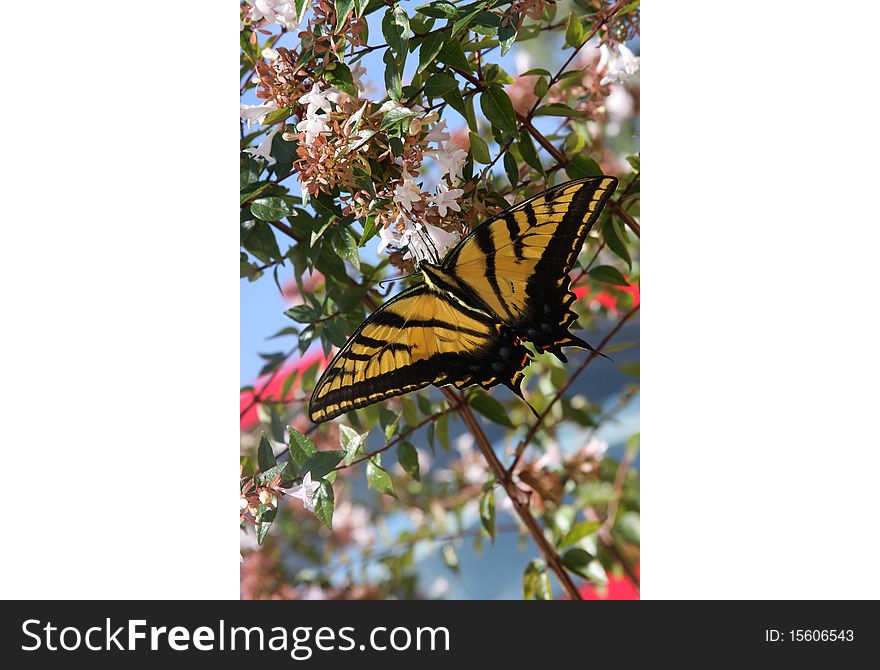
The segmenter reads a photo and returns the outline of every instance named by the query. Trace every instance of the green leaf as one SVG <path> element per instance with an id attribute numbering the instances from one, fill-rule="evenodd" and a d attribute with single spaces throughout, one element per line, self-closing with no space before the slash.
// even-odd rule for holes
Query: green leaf
<path id="1" fill-rule="evenodd" d="M 495 511 L 494 482 L 491 482 L 483 487 L 483 492 L 480 501 L 479 506 L 481 522 L 483 527 L 492 539 L 493 543 L 495 538 Z"/>
<path id="2" fill-rule="evenodd" d="M 454 21 L 452 29 L 452 37 L 456 37 L 460 33 L 471 25 L 476 17 L 483 12 L 482 5 L 476 9 L 468 13 L 463 15 L 458 19 Z"/>
<path id="3" fill-rule="evenodd" d="M 262 545 L 274 520 L 277 514 L 277 509 L 261 504 L 258 507 L 256 531 L 258 545 Z"/>
<path id="4" fill-rule="evenodd" d="M 459 570 L 460 562 L 455 548 L 451 542 L 445 542 L 442 547 L 441 553 L 444 563 L 451 569 L 456 572 Z"/>
<path id="5" fill-rule="evenodd" d="M 461 93 L 456 87 L 441 96 L 445 102 L 451 106 L 456 111 L 466 120 L 468 120 L 468 111 Z"/>
<path id="6" fill-rule="evenodd" d="M 401 106 L 393 108 L 386 113 L 381 125 L 381 129 L 384 130 L 406 119 L 416 115 L 416 112 L 406 107 Z"/>
<path id="7" fill-rule="evenodd" d="M 265 435 L 261 435 L 260 443 L 258 447 L 257 456 L 258 465 L 261 472 L 264 472 L 270 469 L 276 465 L 276 459 L 271 444 Z"/>
<path id="8" fill-rule="evenodd" d="M 284 217 L 292 215 L 296 212 L 292 198 L 279 196 L 270 196 L 255 199 L 251 203 L 251 212 L 257 218 L 264 221 L 277 221 Z"/>
<path id="9" fill-rule="evenodd" d="M 562 550 L 574 545 L 585 537 L 597 531 L 600 527 L 601 523 L 597 521 L 584 521 L 573 525 L 560 541 L 558 548 Z"/>
<path id="10" fill-rule="evenodd" d="M 521 74 L 520 76 L 531 76 L 536 75 L 550 77 L 552 76 L 550 72 L 543 68 L 533 68 Z"/>
<path id="11" fill-rule="evenodd" d="M 434 18 L 439 18 L 454 19 L 458 14 L 457 8 L 451 3 L 444 0 L 436 2 L 432 2 L 427 5 L 419 6 L 414 10 L 426 16 Z"/>
<path id="12" fill-rule="evenodd" d="M 282 256 L 275 237 L 270 226 L 265 221 L 254 221 L 252 227 L 243 240 L 243 247 L 265 263 L 272 259 L 280 259 Z"/>
<path id="13" fill-rule="evenodd" d="M 339 425 L 341 446 L 345 454 L 343 462 L 346 466 L 350 465 L 358 456 L 362 450 L 362 446 L 365 442 L 366 434 L 360 434 L 354 429 L 346 425 L 343 424 Z"/>
<path id="14" fill-rule="evenodd" d="M 425 93 L 428 97 L 433 98 L 440 97 L 458 87 L 458 83 L 454 77 L 445 73 L 435 73 L 429 77 L 425 85 Z"/>
<path id="15" fill-rule="evenodd" d="M 469 398 L 469 404 L 478 412 L 493 422 L 506 426 L 510 428 L 515 428 L 509 417 L 507 412 L 501 403 L 482 391 L 478 391 Z"/>
<path id="16" fill-rule="evenodd" d="M 583 41 L 584 29 L 579 17 L 573 12 L 571 12 L 568 17 L 565 32 L 565 39 L 567 44 L 576 48 L 580 46 Z"/>
<path id="17" fill-rule="evenodd" d="M 312 456 L 318 452 L 317 447 L 310 438 L 297 431 L 292 427 L 288 427 L 289 441 L 289 449 L 291 461 L 301 467 Z"/>
<path id="18" fill-rule="evenodd" d="M 503 165 L 505 169 L 507 177 L 511 184 L 511 186 L 515 188 L 518 184 L 519 178 L 518 164 L 514 156 L 509 151 L 504 154 L 503 161 Z"/>
<path id="19" fill-rule="evenodd" d="M 417 451 L 410 442 L 402 441 L 398 447 L 397 453 L 398 461 L 402 468 L 416 481 L 420 481 L 420 470 Z"/>
<path id="20" fill-rule="evenodd" d="M 492 160 L 487 143 L 480 136 L 473 132 L 469 132 L 471 154 L 475 162 L 483 164 L 489 164 Z"/>
<path id="21" fill-rule="evenodd" d="M 366 469 L 367 482 L 369 487 L 377 491 L 391 496 L 396 498 L 397 496 L 389 473 L 377 463 L 375 457 L 368 461 Z"/>
<path id="22" fill-rule="evenodd" d="M 517 37 L 517 22 L 511 5 L 506 11 L 498 29 L 498 36 L 500 47 L 500 54 L 503 58 L 507 54 Z"/>
<path id="23" fill-rule="evenodd" d="M 402 90 L 401 75 L 396 58 L 390 49 L 385 51 L 383 58 L 385 65 L 384 79 L 387 90 L 392 100 L 399 101 L 402 96 Z"/>
<path id="24" fill-rule="evenodd" d="M 320 451 L 308 457 L 302 464 L 300 469 L 303 474 L 307 473 L 311 473 L 312 480 L 317 480 L 322 478 L 331 472 L 342 459 L 344 454 L 342 450 L 330 450 L 328 451 Z"/>
<path id="25" fill-rule="evenodd" d="M 449 451 L 450 447 L 449 432 L 449 414 L 444 414 L 439 417 L 436 423 L 436 436 L 438 441 L 445 451 Z"/>
<path id="26" fill-rule="evenodd" d="M 461 43 L 456 40 L 447 40 L 442 46 L 438 55 L 438 58 L 447 65 L 462 71 L 472 72 L 472 70 L 462 48 Z"/>
<path id="27" fill-rule="evenodd" d="M 360 270 L 360 263 L 357 240 L 352 232 L 346 228 L 338 228 L 332 239 L 332 247 L 339 257 L 349 261 L 357 270 Z"/>
<path id="28" fill-rule="evenodd" d="M 544 562 L 540 559 L 533 559 L 526 567 L 523 577 L 523 593 L 526 600 L 532 599 L 547 600 L 552 599 L 552 592 L 549 577 L 546 571 Z"/>
<path id="29" fill-rule="evenodd" d="M 325 79 L 334 87 L 356 98 L 358 94 L 350 68 L 345 64 L 341 62 L 336 62 L 333 68 L 324 72 Z"/>
<path id="30" fill-rule="evenodd" d="M 334 4 L 337 26 L 341 24 L 354 7 L 354 0 L 335 0 Z"/>
<path id="31" fill-rule="evenodd" d="M 588 579 L 588 566 L 593 559 L 585 550 L 578 548 L 573 548 L 566 552 L 561 559 L 563 565 L 570 570 Z"/>
<path id="32" fill-rule="evenodd" d="M 258 161 L 247 154 L 242 152 L 240 155 L 240 190 L 258 181 L 262 169 Z"/>
<path id="33" fill-rule="evenodd" d="M 495 127 L 506 132 L 511 135 L 516 136 L 518 132 L 515 113 L 511 102 L 505 91 L 499 86 L 490 85 L 480 96 L 480 106 L 487 119 Z"/>
<path id="34" fill-rule="evenodd" d="M 598 281 L 620 286 L 630 286 L 627 281 L 617 268 L 605 265 L 601 265 L 593 268 L 587 273 L 590 277 Z"/>
<path id="35" fill-rule="evenodd" d="M 601 231 L 602 237 L 606 245 L 617 255 L 626 262 L 628 267 L 632 270 L 632 260 L 625 242 L 625 233 L 616 218 L 612 216 L 606 216 L 601 226 Z"/>
<path id="36" fill-rule="evenodd" d="M 638 512 L 632 511 L 627 511 L 622 514 L 615 524 L 614 529 L 617 534 L 628 543 L 639 544 L 640 540 L 640 516 Z"/>
<path id="37" fill-rule="evenodd" d="M 538 107 L 535 112 L 535 116 L 551 116 L 574 117 L 580 117 L 584 116 L 584 113 L 578 111 L 563 103 L 551 103 Z"/>
<path id="38" fill-rule="evenodd" d="M 420 74 L 432 63 L 439 53 L 443 45 L 445 33 L 441 32 L 432 32 L 422 41 L 419 51 L 419 63 L 416 74 Z"/>
<path id="39" fill-rule="evenodd" d="M 318 313 L 310 305 L 302 304 L 285 310 L 284 314 L 298 323 L 311 323 L 316 321 L 319 317 Z"/>
<path id="40" fill-rule="evenodd" d="M 297 26 L 301 23 L 310 4 L 310 0 L 294 0 L 295 4 L 297 19 Z"/>
<path id="41" fill-rule="evenodd" d="M 518 146 L 523 159 L 528 165 L 536 170 L 543 175 L 543 167 L 531 137 L 527 130 L 523 129 L 519 136 Z"/>
<path id="42" fill-rule="evenodd" d="M 382 32 L 386 42 L 395 53 L 399 59 L 405 54 L 408 47 L 410 29 L 409 20 L 406 10 L 399 5 L 395 5 L 394 7 L 387 10 L 382 21 Z"/>
<path id="43" fill-rule="evenodd" d="M 547 94 L 549 90 L 549 86 L 548 79 L 544 77 L 539 77 L 536 81 L 534 87 L 534 93 L 540 100 Z"/>
<path id="44" fill-rule="evenodd" d="M 585 154 L 581 153 L 571 157 L 570 161 L 566 166 L 566 172 L 570 179 L 578 179 L 583 177 L 596 176 L 602 175 L 602 170 L 596 161 Z"/>
<path id="45" fill-rule="evenodd" d="M 314 510 L 315 514 L 324 524 L 327 528 L 332 530 L 332 520 L 334 508 L 334 491 L 331 483 L 326 480 L 322 480 L 319 488 L 316 492 L 314 500 Z"/>

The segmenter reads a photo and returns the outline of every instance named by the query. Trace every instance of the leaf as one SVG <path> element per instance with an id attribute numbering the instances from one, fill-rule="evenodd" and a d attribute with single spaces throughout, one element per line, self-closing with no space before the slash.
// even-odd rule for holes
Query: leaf
<path id="1" fill-rule="evenodd" d="M 346 466 L 350 465 L 357 457 L 366 438 L 366 434 L 360 434 L 354 429 L 346 425 L 343 424 L 339 425 L 341 446 L 345 454 L 343 461 Z"/>
<path id="2" fill-rule="evenodd" d="M 354 0 L 335 0 L 334 5 L 337 25 L 341 24 L 354 7 Z"/>
<path id="3" fill-rule="evenodd" d="M 397 453 L 398 461 L 402 468 L 416 481 L 420 481 L 420 470 L 417 451 L 410 442 L 402 441 L 398 447 Z"/>
<path id="4" fill-rule="evenodd" d="M 632 511 L 627 511 L 622 514 L 615 524 L 614 530 L 624 541 L 639 545 L 640 539 L 640 516 L 638 512 Z"/>
<path id="5" fill-rule="evenodd" d="M 296 212 L 292 199 L 279 196 L 270 196 L 255 199 L 251 203 L 251 212 L 257 218 L 264 221 L 277 221 L 284 217 L 292 215 Z"/>
<path id="6" fill-rule="evenodd" d="M 452 29 L 452 37 L 455 37 L 473 23 L 474 19 L 483 12 L 482 5 L 476 9 L 468 13 L 461 16 L 461 17 L 454 21 Z"/>
<path id="7" fill-rule="evenodd" d="M 579 575 L 587 578 L 587 567 L 592 560 L 592 556 L 584 550 L 579 548 L 573 548 L 568 551 L 562 556 L 561 561 L 565 567 Z"/>
<path id="8" fill-rule="evenodd" d="M 402 96 L 402 89 L 401 76 L 397 61 L 391 49 L 385 51 L 383 58 L 385 64 L 384 81 L 389 94 L 392 100 L 399 101 Z"/>
<path id="9" fill-rule="evenodd" d="M 484 486 L 479 505 L 480 515 L 482 525 L 494 543 L 495 535 L 495 509 L 494 486 L 494 481 Z"/>
<path id="10" fill-rule="evenodd" d="M 503 160 L 503 164 L 509 181 L 512 187 L 516 187 L 519 181 L 519 176 L 518 165 L 514 156 L 509 151 L 505 153 Z"/>
<path id="11" fill-rule="evenodd" d="M 533 599 L 548 600 L 552 599 L 552 594 L 549 577 L 546 571 L 544 562 L 540 559 L 533 559 L 527 566 L 524 572 L 523 579 L 523 593 L 526 600 Z"/>
<path id="12" fill-rule="evenodd" d="M 302 304 L 285 310 L 284 314 L 298 323 L 314 323 L 319 317 L 318 313 L 310 305 Z"/>
<path id="13" fill-rule="evenodd" d="M 416 115 L 416 112 L 406 107 L 401 106 L 393 108 L 386 113 L 381 125 L 381 129 L 384 130 L 406 119 Z"/>
<path id="14" fill-rule="evenodd" d="M 419 63 L 416 74 L 420 74 L 432 63 L 439 53 L 443 45 L 445 33 L 439 31 L 430 33 L 421 43 L 419 51 Z"/>
<path id="15" fill-rule="evenodd" d="M 605 265 L 601 265 L 591 269 L 588 274 L 591 278 L 602 282 L 620 286 L 630 286 L 627 281 L 617 268 Z"/>
<path id="16" fill-rule="evenodd" d="M 414 10 L 428 17 L 439 18 L 454 19 L 458 14 L 457 8 L 451 3 L 444 0 L 432 3 L 418 7 Z"/>
<path id="17" fill-rule="evenodd" d="M 445 102 L 451 106 L 456 111 L 465 119 L 468 120 L 468 111 L 460 91 L 456 87 L 441 96 Z"/>
<path id="18" fill-rule="evenodd" d="M 258 507 L 256 531 L 258 545 L 262 545 L 274 520 L 277 514 L 277 509 L 261 504 Z"/>
<path id="19" fill-rule="evenodd" d="M 447 65 L 462 71 L 472 72 L 470 65 L 459 41 L 450 39 L 443 44 L 438 54 L 438 58 Z"/>
<path id="20" fill-rule="evenodd" d="M 405 54 L 408 46 L 410 29 L 409 20 L 406 10 L 399 5 L 395 5 L 394 7 L 387 10 L 382 21 L 382 32 L 387 44 L 395 53 L 399 59 Z"/>
<path id="21" fill-rule="evenodd" d="M 630 270 L 632 269 L 632 260 L 625 242 L 625 234 L 616 218 L 612 216 L 608 216 L 604 220 L 601 226 L 601 231 L 602 237 L 606 245 L 617 255 L 626 262 Z"/>
<path id="22" fill-rule="evenodd" d="M 573 12 L 571 12 L 568 17 L 565 32 L 565 40 L 568 45 L 576 48 L 580 46 L 583 41 L 584 29 L 579 17 Z"/>
<path id="23" fill-rule="evenodd" d="M 262 169 L 259 163 L 249 155 L 242 152 L 240 155 L 240 190 L 258 181 Z"/>
<path id="24" fill-rule="evenodd" d="M 471 396 L 468 403 L 478 412 L 493 422 L 506 426 L 510 428 L 515 428 L 509 417 L 507 412 L 501 403 L 482 391 L 478 391 Z"/>
<path id="25" fill-rule="evenodd" d="M 451 542 L 447 542 L 443 544 L 441 552 L 444 563 L 451 569 L 456 572 L 459 570 L 460 562 L 455 548 Z"/>
<path id="26" fill-rule="evenodd" d="M 531 137 L 527 130 L 524 129 L 520 132 L 518 146 L 523 159 L 528 165 L 536 170 L 543 175 L 543 167 Z"/>
<path id="27" fill-rule="evenodd" d="M 352 232 L 346 228 L 338 228 L 332 239 L 332 247 L 339 257 L 349 261 L 357 270 L 360 270 L 360 263 L 357 240 Z"/>
<path id="28" fill-rule="evenodd" d="M 454 77 L 446 73 L 435 73 L 429 77 L 425 85 L 425 93 L 428 97 L 433 98 L 441 97 L 447 93 L 458 87 L 458 83 Z"/>
<path id="29" fill-rule="evenodd" d="M 276 465 L 276 459 L 271 444 L 264 434 L 261 437 L 257 453 L 257 460 L 259 468 L 261 472 L 267 471 Z"/>
<path id="30" fill-rule="evenodd" d="M 492 160 L 487 143 L 480 136 L 473 132 L 469 132 L 471 154 L 475 162 L 477 162 L 485 165 L 491 163 Z"/>
<path id="31" fill-rule="evenodd" d="M 316 492 L 314 500 L 314 512 L 318 519 L 322 521 L 327 528 L 332 530 L 332 520 L 334 508 L 334 491 L 331 483 L 326 480 L 322 480 L 319 488 Z"/>
<path id="32" fill-rule="evenodd" d="M 350 68 L 345 63 L 337 62 L 333 68 L 324 72 L 325 79 L 334 87 L 356 98 L 358 94 Z"/>
<path id="33" fill-rule="evenodd" d="M 500 47 L 500 54 L 503 58 L 507 54 L 517 37 L 517 23 L 512 6 L 506 10 L 506 11 L 497 31 Z"/>
<path id="34" fill-rule="evenodd" d="M 480 96 L 480 106 L 487 119 L 493 126 L 510 134 L 516 136 L 518 132 L 515 113 L 511 102 L 505 91 L 500 86 L 490 85 Z"/>
<path id="35" fill-rule="evenodd" d="M 547 70 L 543 68 L 533 68 L 528 70 L 519 76 L 529 76 L 538 75 L 542 76 L 551 77 L 551 73 Z"/>
<path id="36" fill-rule="evenodd" d="M 243 241 L 243 245 L 246 249 L 263 262 L 267 262 L 272 259 L 280 259 L 282 256 L 275 237 L 270 226 L 265 221 L 253 221 L 253 226 L 247 234 Z"/>
<path id="37" fill-rule="evenodd" d="M 294 0 L 295 4 L 297 20 L 297 26 L 301 23 L 310 4 L 310 0 Z"/>
<path id="38" fill-rule="evenodd" d="M 538 107 L 535 112 L 535 116 L 551 116 L 574 117 L 580 117 L 584 116 L 584 113 L 578 111 L 563 103 L 551 103 Z"/>
<path id="39" fill-rule="evenodd" d="M 584 521 L 573 525 L 561 540 L 558 547 L 561 550 L 565 549 L 574 545 L 585 537 L 597 531 L 600 527 L 601 523 L 597 521 Z"/>
<path id="40" fill-rule="evenodd" d="M 444 414 L 439 417 L 436 423 L 436 436 L 438 441 L 445 451 L 449 451 L 450 447 L 449 434 L 449 414 Z"/>
<path id="41" fill-rule="evenodd" d="M 602 170 L 596 161 L 585 154 L 581 153 L 571 157 L 570 161 L 566 166 L 566 172 L 571 180 L 590 176 L 598 176 L 602 175 Z"/>
<path id="42" fill-rule="evenodd" d="M 298 466 L 302 466 L 306 461 L 318 451 L 317 447 L 311 439 L 295 430 L 292 426 L 288 428 L 289 442 L 289 449 L 291 461 Z"/>
<path id="43" fill-rule="evenodd" d="M 389 473 L 376 462 L 375 457 L 368 461 L 366 469 L 367 482 L 369 487 L 377 491 L 391 496 L 396 498 L 397 496 Z"/>
<path id="44" fill-rule="evenodd" d="M 302 473 L 310 473 L 313 481 L 324 477 L 331 472 L 342 459 L 344 453 L 340 450 L 329 450 L 327 451 L 320 451 L 308 457 L 302 464 L 300 469 Z"/>

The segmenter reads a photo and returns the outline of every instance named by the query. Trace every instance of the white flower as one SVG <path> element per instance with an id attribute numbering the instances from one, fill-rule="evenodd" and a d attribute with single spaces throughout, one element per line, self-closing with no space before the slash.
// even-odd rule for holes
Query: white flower
<path id="1" fill-rule="evenodd" d="M 266 115 L 275 110 L 276 108 L 274 101 L 270 101 L 259 105 L 252 105 L 240 103 L 240 118 L 245 120 L 249 130 L 252 123 L 261 125 Z"/>
<path id="2" fill-rule="evenodd" d="M 320 483 L 312 481 L 310 472 L 307 472 L 303 478 L 302 483 L 289 489 L 284 489 L 285 493 L 302 501 L 305 508 L 310 512 L 314 512 L 314 498 L 315 494 L 320 487 Z"/>
<path id="3" fill-rule="evenodd" d="M 449 188 L 445 182 L 442 182 L 438 185 L 436 194 L 427 196 L 429 201 L 436 206 L 441 216 L 446 216 L 449 209 L 456 211 L 461 211 L 460 205 L 455 200 L 463 195 L 463 189 Z"/>
<path id="4" fill-rule="evenodd" d="M 387 227 L 382 228 L 379 233 L 380 241 L 377 249 L 377 253 L 381 253 L 390 245 L 397 247 L 402 246 L 401 241 L 401 235 L 396 226 L 392 225 Z"/>
<path id="5" fill-rule="evenodd" d="M 412 211 L 412 204 L 420 200 L 421 197 L 419 188 L 408 176 L 403 182 L 395 187 L 393 200 L 402 206 L 408 211 Z"/>
<path id="6" fill-rule="evenodd" d="M 408 250 L 403 258 L 413 260 L 418 263 L 426 261 L 431 262 L 438 262 L 444 258 L 448 250 L 457 244 L 460 239 L 459 234 L 449 232 L 431 224 L 424 224 L 418 223 L 411 229 L 406 230 L 400 240 L 407 245 Z"/>
<path id="7" fill-rule="evenodd" d="M 312 115 L 319 109 L 329 113 L 332 108 L 327 94 L 333 90 L 332 88 L 322 92 L 319 83 L 314 83 L 310 92 L 299 98 L 299 102 L 308 105 L 307 114 Z"/>
<path id="8" fill-rule="evenodd" d="M 362 92 L 366 90 L 366 85 L 363 79 L 367 72 L 366 68 L 359 62 L 350 67 L 353 82 L 357 90 Z"/>
<path id="9" fill-rule="evenodd" d="M 262 50 L 261 54 L 264 59 L 269 62 L 273 61 L 279 57 L 279 53 L 275 50 L 269 47 L 267 47 Z"/>
<path id="10" fill-rule="evenodd" d="M 271 156 L 270 152 L 273 139 L 279 130 L 279 128 L 276 128 L 267 134 L 258 147 L 254 148 L 253 147 L 245 149 L 244 152 L 256 157 L 261 157 L 267 160 L 271 164 L 275 162 L 275 159 Z"/>
<path id="11" fill-rule="evenodd" d="M 276 23 L 285 27 L 290 30 L 294 28 L 297 24 L 297 20 L 296 11 L 293 3 L 285 0 L 246 0 L 250 6 L 250 14 L 252 21 L 257 22 L 264 20 L 267 24 Z"/>
<path id="12" fill-rule="evenodd" d="M 436 142 L 438 145 L 450 139 L 450 135 L 446 130 L 446 120 L 441 120 L 432 127 L 424 139 L 426 143 L 429 142 Z"/>
<path id="13" fill-rule="evenodd" d="M 310 106 L 306 118 L 299 122 L 296 127 L 297 130 L 306 134 L 305 143 L 308 145 L 312 144 L 318 135 L 329 132 L 329 128 L 326 120 L 326 116 L 314 114 Z"/>
<path id="14" fill-rule="evenodd" d="M 444 142 L 439 149 L 425 152 L 425 154 L 435 158 L 440 164 L 444 175 L 448 174 L 454 179 L 461 177 L 462 168 L 467 158 L 467 152 L 460 148 L 456 147 L 448 142 Z"/>
<path id="15" fill-rule="evenodd" d="M 599 48 L 600 56 L 596 69 L 599 73 L 605 72 L 600 82 L 601 86 L 616 81 L 621 83 L 628 77 L 637 72 L 640 66 L 640 59 L 633 54 L 623 43 L 617 45 L 617 53 L 613 52 L 603 43 Z"/>

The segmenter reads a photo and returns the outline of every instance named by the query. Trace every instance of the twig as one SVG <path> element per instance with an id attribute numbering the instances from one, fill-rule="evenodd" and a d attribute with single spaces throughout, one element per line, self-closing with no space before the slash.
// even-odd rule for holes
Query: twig
<path id="1" fill-rule="evenodd" d="M 452 403 L 459 403 L 459 413 L 474 437 L 496 478 L 509 497 L 516 512 L 528 530 L 548 566 L 552 570 L 570 598 L 574 600 L 583 600 L 581 595 L 565 569 L 558 554 L 545 537 L 543 531 L 531 513 L 529 506 L 530 494 L 516 486 L 511 477 L 499 460 L 481 427 L 468 406 L 457 392 L 448 387 L 442 387 L 442 391 Z"/>

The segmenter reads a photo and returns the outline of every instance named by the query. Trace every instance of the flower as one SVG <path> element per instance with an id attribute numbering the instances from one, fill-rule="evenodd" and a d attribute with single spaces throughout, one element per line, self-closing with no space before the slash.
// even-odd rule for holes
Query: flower
<path id="1" fill-rule="evenodd" d="M 446 130 L 446 120 L 441 120 L 433 126 L 424 138 L 424 143 L 432 142 L 436 142 L 438 145 L 450 139 L 450 135 Z"/>
<path id="2" fill-rule="evenodd" d="M 357 90 L 362 92 L 366 90 L 366 85 L 363 79 L 367 72 L 366 68 L 359 62 L 350 67 L 353 82 Z"/>
<path id="3" fill-rule="evenodd" d="M 599 46 L 600 57 L 596 67 L 597 73 L 605 72 L 600 82 L 601 86 L 616 81 L 620 83 L 640 69 L 640 59 L 633 54 L 631 50 L 621 43 L 617 45 L 617 53 L 610 50 L 606 44 Z"/>
<path id="4" fill-rule="evenodd" d="M 441 216 L 446 216 L 448 209 L 461 212 L 460 206 L 455 200 L 463 195 L 463 189 L 450 189 L 445 182 L 441 182 L 437 188 L 437 193 L 433 195 L 429 195 L 427 199 L 436 206 Z"/>
<path id="5" fill-rule="evenodd" d="M 405 178 L 403 182 L 395 187 L 394 192 L 393 200 L 402 206 L 408 211 L 412 211 L 412 207 L 413 203 L 419 201 L 421 198 L 419 187 L 409 178 Z"/>
<path id="6" fill-rule="evenodd" d="M 439 262 L 454 245 L 460 240 L 460 236 L 456 233 L 449 232 L 431 224 L 425 223 L 417 223 L 414 227 L 405 231 L 401 237 L 401 241 L 409 248 L 403 259 L 410 259 L 418 263 L 426 261 L 433 262 Z"/>
<path id="7" fill-rule="evenodd" d="M 315 494 L 320 487 L 320 483 L 312 481 L 310 472 L 307 472 L 302 479 L 302 484 L 293 487 L 289 489 L 284 489 L 284 492 L 294 498 L 300 499 L 303 503 L 304 507 L 310 512 L 314 512 L 314 498 Z"/>
<path id="8" fill-rule="evenodd" d="M 270 153 L 273 139 L 279 130 L 280 129 L 276 128 L 268 133 L 257 148 L 251 147 L 244 150 L 244 152 L 256 157 L 261 157 L 267 160 L 271 164 L 275 162 L 275 160 Z"/>
<path id="9" fill-rule="evenodd" d="M 306 118 L 299 122 L 296 127 L 297 130 L 305 133 L 305 144 L 312 144 L 317 136 L 321 134 L 328 133 L 330 130 L 327 124 L 326 116 L 315 114 L 310 105 Z"/>
<path id="10" fill-rule="evenodd" d="M 268 114 L 276 109 L 275 103 L 272 101 L 258 105 L 252 105 L 240 103 L 240 118 L 245 120 L 249 130 L 252 123 L 256 123 L 257 125 L 261 125 L 267 114 Z"/>
<path id="11" fill-rule="evenodd" d="M 467 158 L 467 152 L 460 148 L 456 147 L 448 142 L 444 142 L 438 149 L 425 152 L 425 154 L 435 158 L 440 164 L 444 175 L 448 174 L 454 179 L 461 177 L 462 168 Z"/>
<path id="12" fill-rule="evenodd" d="M 247 0 L 250 10 L 250 17 L 253 22 L 265 21 L 266 24 L 276 23 L 283 26 L 289 30 L 294 28 L 298 23 L 295 9 L 292 2 L 284 0 Z"/>
<path id="13" fill-rule="evenodd" d="M 335 91 L 332 88 L 322 92 L 319 83 L 314 83 L 309 93 L 306 94 L 299 98 L 299 102 L 308 105 L 307 113 L 310 117 L 319 109 L 329 113 L 332 110 L 328 94 Z"/>
<path id="14" fill-rule="evenodd" d="M 261 54 L 264 60 L 271 62 L 279 57 L 279 53 L 275 50 L 270 47 L 267 47 L 262 50 Z"/>

